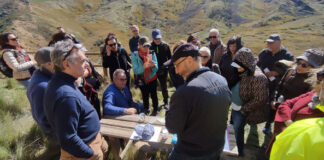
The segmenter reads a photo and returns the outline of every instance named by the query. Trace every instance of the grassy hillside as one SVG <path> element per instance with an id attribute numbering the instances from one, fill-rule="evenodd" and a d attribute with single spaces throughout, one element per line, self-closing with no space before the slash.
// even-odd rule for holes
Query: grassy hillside
<path id="1" fill-rule="evenodd" d="M 104 39 L 108 32 L 115 32 L 125 48 L 128 49 L 128 41 L 131 36 L 129 29 L 130 24 L 138 24 L 142 35 L 150 36 L 153 28 L 161 28 L 164 41 L 172 44 L 181 39 L 185 39 L 189 33 L 193 33 L 197 34 L 203 43 L 208 43 L 206 39 L 209 29 L 213 27 L 220 29 L 222 38 L 225 43 L 232 34 L 237 33 L 242 35 L 245 46 L 250 47 L 256 54 L 265 46 L 264 41 L 269 34 L 274 33 L 278 33 L 282 34 L 284 45 L 295 54 L 300 55 L 306 48 L 317 47 L 322 47 L 321 43 L 324 39 L 324 5 L 322 1 L 312 0 L 286 0 L 282 1 L 276 0 L 192 0 L 159 0 L 155 1 L 143 0 L 124 0 L 120 1 L 114 0 L 30 0 L 28 5 L 20 0 L 11 1 L 5 0 L 0 3 L 0 17 L 6 4 L 10 3 L 14 7 L 9 8 L 9 12 L 15 11 L 15 17 L 9 17 L 12 21 L 0 20 L 0 30 L 13 30 L 21 37 L 21 41 L 27 50 L 35 50 L 39 47 L 47 44 L 52 34 L 56 31 L 56 26 L 63 26 L 67 32 L 72 33 L 81 39 L 90 51 L 99 51 L 98 47 L 94 45 Z"/>

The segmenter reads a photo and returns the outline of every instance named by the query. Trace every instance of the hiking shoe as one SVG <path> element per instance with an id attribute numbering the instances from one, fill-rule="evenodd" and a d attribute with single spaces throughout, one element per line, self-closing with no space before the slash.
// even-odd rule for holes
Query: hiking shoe
<path id="1" fill-rule="evenodd" d="M 153 110 L 153 113 L 152 111 L 151 116 L 156 116 L 157 114 L 157 110 Z"/>

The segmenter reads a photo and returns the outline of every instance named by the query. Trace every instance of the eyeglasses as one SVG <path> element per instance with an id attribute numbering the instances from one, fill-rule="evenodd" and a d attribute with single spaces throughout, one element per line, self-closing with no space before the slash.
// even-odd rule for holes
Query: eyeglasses
<path id="1" fill-rule="evenodd" d="M 126 77 L 125 79 L 121 78 L 118 80 L 123 81 L 127 81 Z"/>
<path id="2" fill-rule="evenodd" d="M 16 41 L 20 38 L 16 37 L 14 38 L 9 39 L 9 40 Z"/>
<path id="3" fill-rule="evenodd" d="M 112 43 L 114 44 L 107 44 L 111 47 L 113 47 L 117 45 L 117 43 Z"/>
<path id="4" fill-rule="evenodd" d="M 174 64 L 174 66 L 175 68 L 184 61 L 187 57 L 184 58 L 184 59 L 179 62 L 180 63 Z"/>
<path id="5" fill-rule="evenodd" d="M 297 61 L 297 65 L 301 65 L 303 69 L 304 68 L 309 68 L 307 67 L 311 66 L 305 63 L 303 63 L 299 61 Z"/>
<path id="6" fill-rule="evenodd" d="M 142 47 L 146 48 L 149 48 L 151 46 L 149 45 L 146 45 Z"/>
<path id="7" fill-rule="evenodd" d="M 199 56 L 205 59 L 209 58 L 209 56 Z"/>
<path id="8" fill-rule="evenodd" d="M 216 40 L 217 36 L 209 36 L 209 39 L 211 39 L 215 38 Z"/>

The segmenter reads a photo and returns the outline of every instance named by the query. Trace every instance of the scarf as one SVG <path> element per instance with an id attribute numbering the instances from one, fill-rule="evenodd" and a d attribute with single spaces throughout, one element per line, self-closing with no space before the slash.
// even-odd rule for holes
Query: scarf
<path id="1" fill-rule="evenodd" d="M 150 81 L 151 69 L 152 68 L 144 68 L 144 75 L 143 73 L 144 79 L 146 83 Z M 147 62 L 148 60 L 149 51 L 147 52 L 142 52 L 140 49 L 138 52 L 140 57 L 142 58 L 143 62 L 143 64 Z"/>

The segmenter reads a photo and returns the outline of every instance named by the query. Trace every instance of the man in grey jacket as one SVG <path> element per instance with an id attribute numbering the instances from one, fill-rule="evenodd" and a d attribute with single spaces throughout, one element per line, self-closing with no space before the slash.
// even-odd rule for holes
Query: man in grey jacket
<path id="1" fill-rule="evenodd" d="M 171 60 L 176 69 L 176 73 L 182 76 L 186 80 L 185 84 L 178 88 L 171 98 L 170 105 L 170 109 L 166 115 L 166 126 L 170 133 L 176 133 L 178 137 L 178 141 L 169 156 L 168 160 L 189 159 L 195 158 L 204 159 L 218 159 L 223 149 L 228 110 L 231 102 L 231 93 L 227 85 L 225 78 L 211 71 L 207 68 L 201 66 L 201 58 L 197 49 L 191 44 L 182 44 L 175 52 Z"/>

